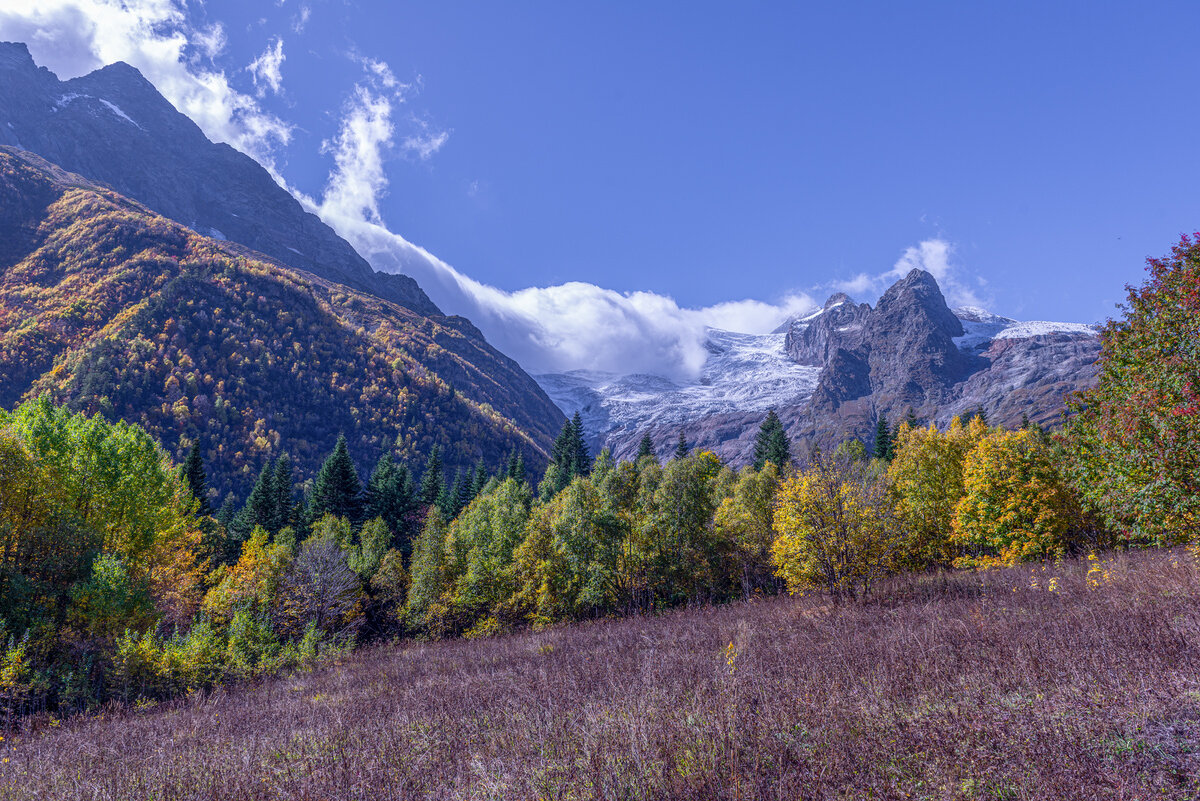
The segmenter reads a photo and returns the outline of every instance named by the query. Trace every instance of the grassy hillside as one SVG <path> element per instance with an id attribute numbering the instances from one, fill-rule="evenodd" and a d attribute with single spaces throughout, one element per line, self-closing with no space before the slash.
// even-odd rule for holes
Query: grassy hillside
<path id="1" fill-rule="evenodd" d="M 470 324 L 458 318 L 425 317 L 400 306 L 278 264 L 238 246 L 205 238 L 109 191 L 91 185 L 28 154 L 0 149 L 0 407 L 43 392 L 69 407 L 140 423 L 177 456 L 199 438 L 217 491 L 244 490 L 266 459 L 288 451 L 300 472 L 311 475 L 342 431 L 363 470 L 388 446 L 417 464 L 438 443 L 450 468 L 471 466 L 481 457 L 494 466 L 515 447 L 524 451 L 531 466 L 544 466 L 547 447 L 562 424 L 562 415 L 516 364 L 488 346 Z"/>
<path id="2" fill-rule="evenodd" d="M 1079 562 L 912 579 L 894 585 L 869 604 L 834 607 L 820 597 L 766 600 L 481 640 L 377 647 L 320 671 L 152 707 L 73 721 L 28 721 L 4 739 L 0 779 L 10 798 L 103 799 L 683 798 L 1194 799 L 1200 791 L 1200 571 L 1184 551 L 1114 556 L 1106 563 Z"/>

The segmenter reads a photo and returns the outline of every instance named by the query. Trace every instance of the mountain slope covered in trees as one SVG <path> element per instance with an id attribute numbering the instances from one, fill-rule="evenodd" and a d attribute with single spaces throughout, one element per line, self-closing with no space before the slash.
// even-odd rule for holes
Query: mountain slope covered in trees
<path id="1" fill-rule="evenodd" d="M 437 444 L 447 467 L 469 468 L 481 459 L 494 466 L 515 449 L 539 469 L 564 418 L 516 363 L 496 351 L 462 318 L 426 317 L 397 304 L 280 264 L 236 245 L 207 238 L 24 151 L 0 147 L 0 407 L 46 392 L 68 407 L 140 423 L 179 458 L 198 439 L 216 493 L 244 492 L 265 460 L 287 451 L 300 471 L 311 475 L 340 433 L 345 433 L 364 473 L 386 447 L 416 464 Z"/>

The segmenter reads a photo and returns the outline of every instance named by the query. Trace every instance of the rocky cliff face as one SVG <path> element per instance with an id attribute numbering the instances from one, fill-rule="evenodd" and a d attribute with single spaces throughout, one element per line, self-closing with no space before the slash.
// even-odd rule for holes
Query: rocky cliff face
<path id="1" fill-rule="evenodd" d="M 441 312 L 411 277 L 379 274 L 346 242 L 316 216 L 308 212 L 255 161 L 227 145 L 212 143 L 190 119 L 175 109 L 134 67 L 118 62 L 81 77 L 62 82 L 45 68 L 37 68 L 24 44 L 0 43 L 0 143 L 31 151 L 64 168 L 105 185 L 206 236 L 237 242 L 280 262 L 400 304 L 421 314 L 436 315 Z"/>

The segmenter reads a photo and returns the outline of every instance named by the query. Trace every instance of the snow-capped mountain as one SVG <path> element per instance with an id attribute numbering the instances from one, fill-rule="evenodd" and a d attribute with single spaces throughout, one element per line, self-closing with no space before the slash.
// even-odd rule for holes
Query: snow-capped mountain
<path id="1" fill-rule="evenodd" d="M 973 307 L 949 310 L 933 277 L 917 270 L 891 288 L 874 309 L 839 293 L 818 310 L 788 322 L 771 334 L 754 335 L 711 329 L 707 333 L 708 360 L 694 382 L 681 382 L 655 375 L 620 375 L 582 370 L 534 377 L 567 415 L 579 411 L 593 446 L 611 447 L 618 457 L 631 457 L 643 433 L 649 433 L 660 454 L 668 453 L 681 430 L 692 444 L 708 448 L 737 463 L 748 460 L 757 424 L 771 408 L 777 409 L 794 439 L 821 443 L 856 436 L 866 440 L 878 417 L 898 418 L 910 407 L 923 418 L 945 423 L 952 415 L 983 408 L 995 423 L 1012 423 L 1026 413 L 1031 419 L 1053 423 L 1061 410 L 1065 393 L 1090 383 L 1099 346 L 1096 326 L 1042 321 L 1022 322 Z"/>
<path id="2" fill-rule="evenodd" d="M 787 356 L 784 346 L 785 334 L 750 335 L 709 328 L 705 345 L 709 355 L 700 375 L 694 382 L 680 383 L 660 376 L 643 374 L 619 375 L 584 370 L 534 376 L 549 396 L 568 416 L 578 410 L 593 443 L 612 446 L 629 437 L 639 440 L 643 432 L 655 429 L 676 428 L 710 415 L 737 412 L 765 412 L 770 408 L 794 405 L 805 401 L 815 389 L 821 369 L 797 364 Z"/>

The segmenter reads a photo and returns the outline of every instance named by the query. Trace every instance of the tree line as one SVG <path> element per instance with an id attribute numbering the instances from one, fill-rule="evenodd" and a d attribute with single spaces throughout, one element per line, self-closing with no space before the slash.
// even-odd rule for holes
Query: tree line
<path id="1" fill-rule="evenodd" d="M 242 506 L 209 509 L 205 467 L 198 443 L 178 469 L 142 428 L 66 411 L 41 398 L 0 414 L 0 702 L 10 711 L 83 708 L 112 698 L 160 697 L 313 662 L 367 640 L 398 637 L 484 636 L 516 628 L 779 593 L 821 591 L 845 599 L 869 594 L 881 579 L 900 572 L 1015 564 L 1121 547 L 1197 544 L 1200 435 L 1200 244 L 1186 238 L 1166 260 L 1152 260 L 1148 284 L 1131 290 L 1124 316 L 1105 327 L 1099 384 L 1072 400 L 1066 426 L 1052 434 L 1026 421 L 1014 431 L 990 425 L 981 410 L 942 429 L 915 420 L 879 421 L 871 452 L 857 439 L 795 465 L 783 424 L 772 410 L 759 428 L 753 463 L 737 470 L 680 437 L 670 458 L 661 461 L 647 435 L 633 461 L 618 461 L 606 450 L 591 458 L 578 413 L 563 427 L 544 476 L 529 476 L 519 452 L 489 470 L 484 463 L 447 477 L 435 446 L 419 472 L 386 451 L 364 482 L 342 437 L 311 481 L 299 481 L 286 455 L 267 462 Z"/>

